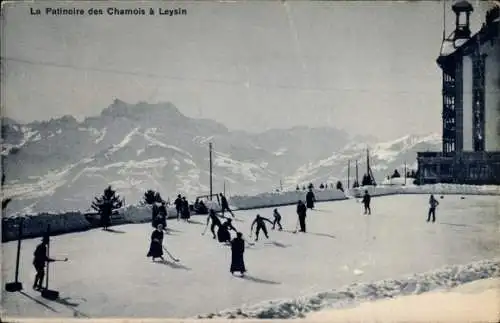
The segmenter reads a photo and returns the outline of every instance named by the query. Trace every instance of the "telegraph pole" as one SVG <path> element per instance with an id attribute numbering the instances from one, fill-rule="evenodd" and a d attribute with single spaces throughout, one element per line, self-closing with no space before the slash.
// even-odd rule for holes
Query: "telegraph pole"
<path id="1" fill-rule="evenodd" d="M 347 178 L 347 187 L 349 190 L 350 186 L 350 160 L 348 160 Z"/>
<path id="2" fill-rule="evenodd" d="M 213 192 L 212 187 L 213 189 L 212 182 L 212 144 L 210 141 L 209 146 L 209 163 L 210 181 L 209 185 L 210 187 L 210 200 L 212 200 L 212 196 Z"/>

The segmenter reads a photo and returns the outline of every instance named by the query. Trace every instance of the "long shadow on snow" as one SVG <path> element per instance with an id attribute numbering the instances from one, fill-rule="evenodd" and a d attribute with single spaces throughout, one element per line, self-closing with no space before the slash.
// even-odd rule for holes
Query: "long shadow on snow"
<path id="1" fill-rule="evenodd" d="M 285 248 L 292 246 L 290 245 L 286 245 L 276 241 L 272 241 L 270 242 L 266 242 L 263 244 L 268 245 L 273 245 L 278 247 Z"/>
<path id="2" fill-rule="evenodd" d="M 162 261 L 155 261 L 156 264 L 161 264 L 166 265 L 172 268 L 177 269 L 183 269 L 189 271 L 192 269 L 181 264 L 176 263 L 168 261 L 169 260 L 164 260 Z"/>
<path id="3" fill-rule="evenodd" d="M 189 220 L 188 223 L 191 224 L 206 225 L 206 223 L 198 222 L 200 221 Z"/>
<path id="4" fill-rule="evenodd" d="M 59 313 L 58 311 L 48 305 L 44 303 L 39 300 L 36 299 L 25 292 L 23 291 L 18 292 L 31 300 L 48 309 L 53 312 L 58 313 Z"/>
<path id="5" fill-rule="evenodd" d="M 123 234 L 127 232 L 119 230 L 117 230 L 108 228 L 103 230 L 104 231 L 114 233 L 118 233 Z"/>
<path id="6" fill-rule="evenodd" d="M 319 233 L 311 232 L 307 231 L 305 234 L 308 234 L 313 235 L 326 237 L 334 239 L 336 239 L 337 238 L 333 235 L 325 233 Z M 286 232 L 294 234 L 303 234 L 305 233 L 299 232 L 301 231 L 289 230 L 285 230 L 284 228 L 283 232 Z"/>
<path id="7" fill-rule="evenodd" d="M 244 277 L 239 276 L 239 278 L 250 281 L 258 283 L 266 284 L 277 285 L 282 284 L 279 282 L 277 282 L 269 280 L 259 278 L 247 275 L 243 276 Z"/>
<path id="8" fill-rule="evenodd" d="M 79 311 L 74 307 L 76 307 L 80 305 L 79 303 L 70 302 L 71 298 L 69 297 L 68 297 L 61 299 L 61 298 L 54 300 L 55 302 L 65 306 L 71 310 L 73 311 L 73 317 L 83 317 L 90 318 L 90 316 L 86 315 L 86 314 Z M 82 300 L 86 301 L 83 299 L 82 299 Z"/>
<path id="9" fill-rule="evenodd" d="M 452 226 L 468 227 L 470 227 L 470 225 L 462 224 L 457 224 L 449 223 L 441 222 L 438 224 L 442 224 Z"/>

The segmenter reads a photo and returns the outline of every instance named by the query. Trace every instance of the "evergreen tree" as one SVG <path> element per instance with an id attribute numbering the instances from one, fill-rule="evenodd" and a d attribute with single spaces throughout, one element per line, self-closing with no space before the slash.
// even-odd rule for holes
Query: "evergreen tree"
<path id="1" fill-rule="evenodd" d="M 143 199 L 143 203 L 148 204 L 146 205 L 151 205 L 155 203 L 162 203 L 163 201 L 162 197 L 161 197 L 160 193 L 153 190 L 149 190 L 145 192 Z"/>
<path id="2" fill-rule="evenodd" d="M 95 197 L 92 203 L 91 207 L 99 213 L 101 222 L 101 226 L 105 229 L 110 225 L 110 219 L 113 211 L 123 206 L 123 200 L 120 199 L 119 195 L 116 194 L 116 191 L 111 188 L 109 185 L 104 191 L 103 195 L 99 197 Z"/>

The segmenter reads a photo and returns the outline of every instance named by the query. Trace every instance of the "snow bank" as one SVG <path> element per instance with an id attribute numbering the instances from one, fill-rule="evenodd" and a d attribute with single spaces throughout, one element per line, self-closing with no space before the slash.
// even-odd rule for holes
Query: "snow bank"
<path id="1" fill-rule="evenodd" d="M 2 242 L 10 241 L 18 239 L 19 231 L 19 226 L 23 218 L 22 233 L 23 238 L 30 238 L 41 237 L 47 230 L 49 223 L 52 234 L 58 234 L 62 233 L 84 231 L 90 229 L 91 225 L 84 215 L 79 212 L 68 212 L 66 213 L 56 214 L 44 213 L 33 215 L 20 216 L 16 217 L 2 218 Z"/>
<path id="2" fill-rule="evenodd" d="M 340 308 L 357 304 L 364 301 L 370 301 L 388 298 L 393 298 L 397 296 L 415 295 L 434 290 L 446 289 L 477 280 L 494 277 L 500 277 L 500 259 L 485 260 L 463 265 L 448 266 L 435 271 L 414 275 L 401 279 L 391 279 L 368 283 L 354 283 L 337 290 L 333 290 L 312 295 L 300 297 L 296 299 L 267 301 L 251 306 L 245 306 L 240 308 L 226 310 L 196 317 L 201 319 L 214 318 L 239 319 L 246 318 L 271 319 L 285 319 L 305 317 L 306 313 L 327 308 Z"/>
<path id="3" fill-rule="evenodd" d="M 306 191 L 286 191 L 282 192 L 263 193 L 253 196 L 234 196 L 227 200 L 231 205 L 240 210 L 260 208 L 296 204 L 299 199 L 305 201 Z M 347 199 L 345 195 L 342 191 L 336 190 L 313 190 L 317 201 L 330 201 Z"/>
<path id="4" fill-rule="evenodd" d="M 366 189 L 371 196 L 381 196 L 397 194 L 448 194 L 471 195 L 500 195 L 500 186 L 490 185 L 480 186 L 452 184 L 430 184 L 428 185 L 423 185 L 419 186 L 415 185 L 387 185 L 369 186 L 361 187 L 349 190 L 349 194 L 356 197 L 361 197 Z"/>

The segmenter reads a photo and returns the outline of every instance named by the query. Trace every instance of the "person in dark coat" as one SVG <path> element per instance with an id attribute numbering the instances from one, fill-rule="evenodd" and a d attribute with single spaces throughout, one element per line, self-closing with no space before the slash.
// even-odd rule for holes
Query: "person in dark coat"
<path id="1" fill-rule="evenodd" d="M 309 188 L 309 192 L 306 195 L 306 200 L 307 208 L 312 209 L 314 208 L 315 196 L 312 190 L 312 188 Z"/>
<path id="2" fill-rule="evenodd" d="M 258 241 L 258 236 L 261 229 L 264 233 L 267 239 L 269 239 L 269 238 L 266 226 L 264 221 L 266 221 L 270 223 L 271 224 L 273 224 L 273 222 L 266 218 L 262 217 L 258 214 L 257 215 L 251 226 L 251 234 L 253 231 L 254 225 L 257 225 L 256 232 L 256 236 L 255 241 Z"/>
<path id="3" fill-rule="evenodd" d="M 158 224 L 158 220 L 159 208 L 156 202 L 154 202 L 152 206 L 152 227 L 155 228 L 156 228 Z"/>
<path id="4" fill-rule="evenodd" d="M 198 213 L 201 214 L 208 214 L 208 210 L 204 202 L 202 200 L 199 202 Z"/>
<path id="5" fill-rule="evenodd" d="M 216 239 L 215 229 L 216 225 L 219 229 L 221 226 L 222 225 L 220 220 L 213 209 L 210 209 L 209 212 L 209 216 L 207 216 L 207 227 L 210 221 L 212 222 L 210 229 L 213 235 L 213 239 Z"/>
<path id="6" fill-rule="evenodd" d="M 277 209 L 274 209 L 273 214 L 274 218 L 272 230 L 273 229 L 274 231 L 276 224 L 279 226 L 279 231 L 282 231 L 281 221 L 281 217 L 282 218 Z"/>
<path id="7" fill-rule="evenodd" d="M 162 201 L 162 202 L 158 209 L 157 223 L 162 225 L 165 231 L 167 228 L 167 222 L 166 224 L 167 218 L 167 212 L 166 205 L 165 201 Z"/>
<path id="8" fill-rule="evenodd" d="M 433 195 L 431 193 L 429 201 L 429 210 L 428 215 L 427 222 L 429 222 L 431 218 L 431 213 L 432 215 L 432 221 L 434 224 L 435 220 L 435 212 L 436 208 L 439 204 L 439 202 L 435 199 Z"/>
<path id="9" fill-rule="evenodd" d="M 297 206 L 297 212 L 299 219 L 300 228 L 300 232 L 306 232 L 306 218 L 307 208 L 305 204 L 300 200 L 299 199 Z"/>
<path id="10" fill-rule="evenodd" d="M 33 264 L 36 270 L 36 274 L 33 286 L 33 288 L 38 290 L 42 289 L 42 285 L 45 274 L 44 270 L 47 262 L 54 262 L 55 260 L 48 257 L 47 254 L 47 245 L 49 242 L 49 237 L 45 236 L 42 241 L 36 248 L 34 253 L 34 257 Z"/>
<path id="11" fill-rule="evenodd" d="M 365 193 L 363 197 L 362 201 L 364 205 L 364 214 L 371 214 L 371 210 L 370 206 L 371 198 L 370 193 L 369 195 L 368 190 L 365 190 Z"/>
<path id="12" fill-rule="evenodd" d="M 158 224 L 157 228 L 152 232 L 151 237 L 151 241 L 149 250 L 147 254 L 147 257 L 152 257 L 152 261 L 155 261 L 155 258 L 159 258 L 164 261 L 163 254 L 163 239 L 164 237 L 163 228 L 162 224 Z"/>
<path id="13" fill-rule="evenodd" d="M 103 230 L 107 230 L 111 223 L 111 218 L 112 210 L 111 203 L 107 202 L 109 203 L 104 203 L 104 204 L 101 211 L 100 218 L 101 225 L 103 228 Z"/>
<path id="14" fill-rule="evenodd" d="M 228 202 L 226 198 L 223 194 L 223 193 L 218 194 L 220 195 L 221 202 L 222 214 L 224 217 L 224 212 L 226 211 L 230 212 L 234 219 L 235 216 L 233 212 L 229 207 L 229 206 Z"/>
<path id="15" fill-rule="evenodd" d="M 190 216 L 189 203 L 186 198 L 185 196 L 183 197 L 182 198 L 182 218 L 186 220 L 186 221 L 189 220 Z"/>
<path id="16" fill-rule="evenodd" d="M 233 230 L 233 231 L 237 232 L 237 231 L 232 224 L 232 223 L 231 219 L 227 219 L 221 226 L 219 226 L 217 234 L 219 243 L 220 242 L 230 242 L 231 240 L 231 238 L 229 230 Z"/>
<path id="17" fill-rule="evenodd" d="M 182 213 L 183 205 L 183 201 L 180 194 L 179 194 L 174 202 L 176 208 L 177 214 L 177 220 L 179 220 L 180 216 Z"/>
<path id="18" fill-rule="evenodd" d="M 240 272 L 242 277 L 246 271 L 244 260 L 245 241 L 243 240 L 241 232 L 237 232 L 237 237 L 231 241 L 231 245 L 232 259 L 230 269 L 231 274 L 234 274 L 234 272 Z"/>

